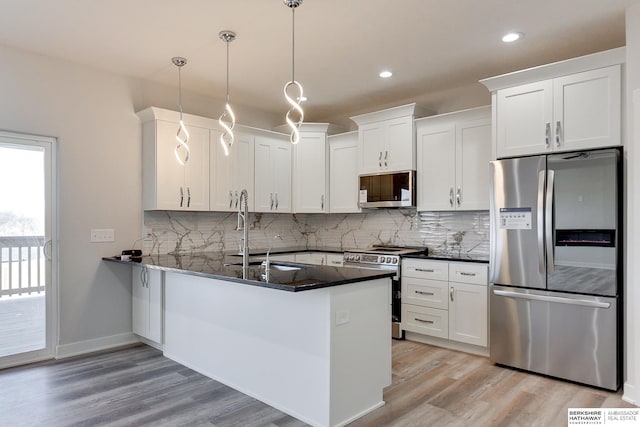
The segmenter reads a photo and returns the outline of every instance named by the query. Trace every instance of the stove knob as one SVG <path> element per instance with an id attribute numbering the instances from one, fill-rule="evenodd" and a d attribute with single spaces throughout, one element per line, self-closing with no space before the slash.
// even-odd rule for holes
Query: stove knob
<path id="1" fill-rule="evenodd" d="M 356 261 L 360 261 L 360 255 L 354 255 L 354 260 Z"/>
<path id="2" fill-rule="evenodd" d="M 398 259 L 397 258 L 393 258 L 392 262 L 393 264 L 397 264 L 398 263 Z"/>
<path id="3" fill-rule="evenodd" d="M 392 259 L 391 257 L 387 257 L 386 260 L 387 263 L 391 263 Z"/>

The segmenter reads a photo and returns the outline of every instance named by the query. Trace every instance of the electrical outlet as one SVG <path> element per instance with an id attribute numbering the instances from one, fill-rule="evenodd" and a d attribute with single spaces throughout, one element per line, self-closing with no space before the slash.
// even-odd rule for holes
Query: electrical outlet
<path id="1" fill-rule="evenodd" d="M 335 322 L 336 326 L 348 323 L 350 322 L 350 312 L 346 310 L 337 310 L 335 316 Z"/>
<path id="2" fill-rule="evenodd" d="M 114 229 L 91 229 L 90 241 L 95 243 L 106 242 L 115 242 L 115 234 Z"/>

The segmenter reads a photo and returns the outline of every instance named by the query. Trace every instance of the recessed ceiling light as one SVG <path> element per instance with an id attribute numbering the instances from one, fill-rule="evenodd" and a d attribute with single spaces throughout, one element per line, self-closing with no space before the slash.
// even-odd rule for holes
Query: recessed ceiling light
<path id="1" fill-rule="evenodd" d="M 514 42 L 522 38 L 523 37 L 523 33 L 515 32 L 510 32 L 503 36 L 502 39 L 503 42 L 508 43 Z"/>
<path id="2" fill-rule="evenodd" d="M 387 70 L 380 72 L 379 76 L 382 78 L 388 78 L 392 76 L 394 74 L 390 71 Z"/>

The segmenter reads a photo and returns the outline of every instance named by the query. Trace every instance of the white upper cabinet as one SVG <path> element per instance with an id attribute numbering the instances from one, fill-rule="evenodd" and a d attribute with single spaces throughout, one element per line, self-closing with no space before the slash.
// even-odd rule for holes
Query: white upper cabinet
<path id="1" fill-rule="evenodd" d="M 303 123 L 300 129 L 300 142 L 293 146 L 293 209 L 293 213 L 323 213 L 328 212 L 328 175 L 327 142 L 327 130 L 330 124 L 324 123 Z"/>
<path id="2" fill-rule="evenodd" d="M 330 158 L 329 164 L 330 168 L 329 179 L 330 177 L 330 193 L 329 211 L 332 213 L 357 213 L 361 211 L 358 205 L 358 132 L 354 131 L 328 137 Z"/>
<path id="3" fill-rule="evenodd" d="M 253 211 L 255 206 L 254 183 L 254 137 L 250 132 L 236 131 L 234 144 L 229 148 L 229 155 L 225 156 L 223 148 L 219 141 L 221 132 L 217 130 L 211 130 L 211 138 L 212 144 L 210 165 L 211 163 L 210 184 L 211 193 L 210 200 L 211 211 L 237 211 L 239 207 L 239 197 L 242 190 L 247 189 L 249 196 L 249 210 Z"/>
<path id="4" fill-rule="evenodd" d="M 275 135 L 255 135 L 255 153 L 254 157 L 255 169 L 255 212 L 291 212 L 291 177 L 292 155 L 291 145 L 286 135 L 281 135 L 273 133 Z"/>
<path id="5" fill-rule="evenodd" d="M 415 154 L 416 154 L 414 121 L 417 111 L 415 103 L 407 105 L 357 116 L 350 118 L 358 125 L 359 145 L 359 169 L 361 174 L 415 170 L 416 166 Z"/>
<path id="6" fill-rule="evenodd" d="M 624 47 L 603 52 L 488 79 L 481 81 L 493 92 L 496 158 L 500 158 L 560 151 L 578 150 L 621 145 L 621 65 L 625 59 Z"/>
<path id="7" fill-rule="evenodd" d="M 186 114 L 184 121 L 190 136 L 188 144 L 191 152 L 188 161 L 183 165 L 178 162 L 175 153 L 179 116 L 177 112 L 158 109 L 153 107 L 138 113 L 142 121 L 143 145 L 143 210 L 181 210 L 204 211 L 209 210 L 209 129 L 198 124 L 197 118 L 191 120 Z M 180 153 L 184 158 L 184 150 Z"/>
<path id="8" fill-rule="evenodd" d="M 482 107 L 474 109 L 416 120 L 417 136 L 417 211 L 485 210 L 489 209 L 489 176 L 488 165 L 491 158 L 491 107 Z"/>

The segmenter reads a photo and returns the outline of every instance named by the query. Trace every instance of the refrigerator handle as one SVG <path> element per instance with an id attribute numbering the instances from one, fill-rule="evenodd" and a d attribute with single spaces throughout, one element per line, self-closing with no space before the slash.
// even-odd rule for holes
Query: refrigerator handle
<path id="1" fill-rule="evenodd" d="M 538 194 L 537 219 L 537 230 L 538 250 L 539 272 L 543 274 L 545 270 L 544 259 L 545 261 L 544 252 L 544 207 L 545 171 L 539 171 Z"/>
<path id="2" fill-rule="evenodd" d="M 497 296 L 536 301 L 560 303 L 565 304 L 585 306 L 597 308 L 602 308 L 609 309 L 612 303 L 576 297 L 572 298 L 566 297 L 531 294 L 519 292 L 498 290 L 494 289 L 493 294 Z"/>
<path id="3" fill-rule="evenodd" d="M 554 178 L 554 170 L 547 170 L 547 185 L 545 209 L 545 239 L 546 245 L 547 267 L 547 273 L 553 273 L 554 269 L 554 250 L 553 227 L 553 212 Z"/>

